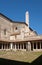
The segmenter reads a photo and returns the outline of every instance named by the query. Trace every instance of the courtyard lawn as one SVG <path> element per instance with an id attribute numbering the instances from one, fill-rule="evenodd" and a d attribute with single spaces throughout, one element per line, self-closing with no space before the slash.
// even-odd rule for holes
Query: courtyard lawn
<path id="1" fill-rule="evenodd" d="M 32 52 L 20 51 L 14 51 L 10 50 L 12 51 L 0 51 L 0 58 L 3 58 L 13 60 L 19 61 L 28 62 L 30 63 L 36 59 L 40 56 L 42 55 L 42 52 Z"/>
<path id="2" fill-rule="evenodd" d="M 0 50 L 0 55 L 3 55 L 7 53 L 5 50 Z"/>

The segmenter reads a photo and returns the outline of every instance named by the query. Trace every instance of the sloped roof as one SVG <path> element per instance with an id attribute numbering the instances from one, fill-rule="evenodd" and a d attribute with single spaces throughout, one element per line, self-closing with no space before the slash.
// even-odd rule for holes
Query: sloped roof
<path id="1" fill-rule="evenodd" d="M 0 14 L 0 15 L 7 19 L 11 22 L 14 23 L 14 22 L 17 23 L 25 24 L 28 25 L 24 22 L 14 21 L 9 18 L 1 13 Z"/>
<path id="2" fill-rule="evenodd" d="M 0 15 L 8 20 L 13 23 L 17 23 L 24 24 L 28 26 L 25 22 L 14 21 L 9 18 L 1 13 L 0 14 Z M 28 28 L 32 31 L 34 30 L 30 27 Z"/>

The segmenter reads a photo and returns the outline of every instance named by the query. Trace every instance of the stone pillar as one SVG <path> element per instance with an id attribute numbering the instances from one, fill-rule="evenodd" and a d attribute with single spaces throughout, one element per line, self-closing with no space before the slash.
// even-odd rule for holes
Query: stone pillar
<path id="1" fill-rule="evenodd" d="M 8 48 L 8 43 L 7 45 L 7 50 Z"/>
<path id="2" fill-rule="evenodd" d="M 26 44 L 26 51 L 28 51 L 28 41 Z"/>
<path id="3" fill-rule="evenodd" d="M 12 50 L 13 44 L 11 42 L 10 46 L 11 51 Z"/>
<path id="4" fill-rule="evenodd" d="M 40 50 L 41 48 L 41 41 L 40 43 Z"/>
<path id="5" fill-rule="evenodd" d="M 24 42 L 23 44 L 23 50 L 24 48 Z"/>
<path id="6" fill-rule="evenodd" d="M 4 50 L 5 48 L 5 43 L 4 45 Z"/>
<path id="7" fill-rule="evenodd" d="M 20 49 L 22 49 L 21 46 L 21 42 L 20 45 Z"/>
<path id="8" fill-rule="evenodd" d="M 19 42 L 18 44 L 18 51 L 19 49 Z"/>
<path id="9" fill-rule="evenodd" d="M 2 45 L 2 50 L 3 48 L 3 43 Z"/>
<path id="10" fill-rule="evenodd" d="M 29 42 L 27 42 L 26 46 L 26 50 L 29 51 L 31 51 L 31 43 Z"/>
<path id="11" fill-rule="evenodd" d="M 37 45 L 37 41 L 36 44 L 36 49 L 38 49 Z"/>
<path id="12" fill-rule="evenodd" d="M 33 46 L 33 50 L 34 48 L 34 42 L 32 42 Z"/>
<path id="13" fill-rule="evenodd" d="M 15 44 L 15 51 L 16 49 L 16 42 Z"/>

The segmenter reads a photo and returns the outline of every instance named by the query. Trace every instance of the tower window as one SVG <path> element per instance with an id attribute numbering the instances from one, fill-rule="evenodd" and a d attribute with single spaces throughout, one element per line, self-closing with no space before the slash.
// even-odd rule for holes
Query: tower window
<path id="1" fill-rule="evenodd" d="M 15 29 L 17 30 L 17 26 Z"/>
<path id="2" fill-rule="evenodd" d="M 6 29 L 4 29 L 4 35 L 6 35 Z"/>
<path id="3" fill-rule="evenodd" d="M 29 34 L 30 36 L 30 33 Z"/>

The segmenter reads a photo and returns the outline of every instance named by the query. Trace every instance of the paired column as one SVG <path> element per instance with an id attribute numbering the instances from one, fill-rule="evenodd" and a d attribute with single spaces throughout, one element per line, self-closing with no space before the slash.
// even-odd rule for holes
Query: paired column
<path id="1" fill-rule="evenodd" d="M 15 51 L 16 49 L 16 43 L 15 45 Z"/>
<path id="2" fill-rule="evenodd" d="M 38 44 L 37 46 L 38 43 L 36 41 L 36 49 L 38 49 Z"/>
<path id="3" fill-rule="evenodd" d="M 4 50 L 5 48 L 5 43 L 4 45 Z"/>
<path id="4" fill-rule="evenodd" d="M 12 51 L 13 45 L 13 43 L 10 44 L 10 48 Z"/>
<path id="5" fill-rule="evenodd" d="M 23 44 L 23 50 L 24 48 L 24 42 Z"/>
<path id="6" fill-rule="evenodd" d="M 33 44 L 33 50 L 34 48 L 34 42 L 32 42 Z"/>
<path id="7" fill-rule="evenodd" d="M 8 43 L 7 45 L 7 50 L 8 48 Z"/>
<path id="8" fill-rule="evenodd" d="M 18 44 L 18 51 L 19 49 L 19 42 Z"/>
<path id="9" fill-rule="evenodd" d="M 2 45 L 2 50 L 3 48 L 3 43 Z"/>
<path id="10" fill-rule="evenodd" d="M 40 50 L 41 48 L 41 41 L 40 43 Z"/>
<path id="11" fill-rule="evenodd" d="M 22 49 L 21 44 L 20 45 L 20 49 Z"/>

